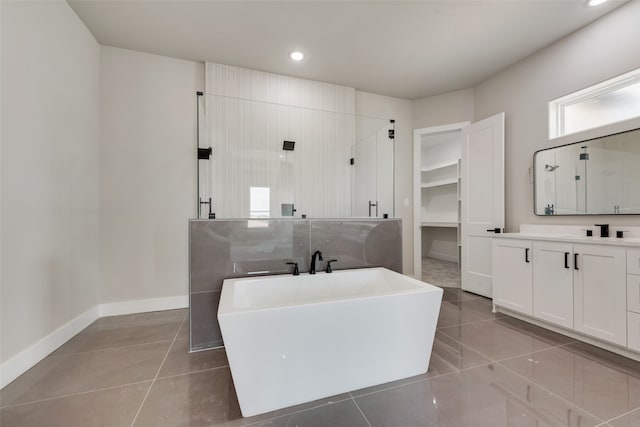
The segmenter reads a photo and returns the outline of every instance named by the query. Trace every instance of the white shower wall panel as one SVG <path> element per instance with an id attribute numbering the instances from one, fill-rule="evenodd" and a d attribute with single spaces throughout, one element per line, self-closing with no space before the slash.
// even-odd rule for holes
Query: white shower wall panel
<path id="1" fill-rule="evenodd" d="M 316 217 L 343 217 L 351 215 L 352 170 L 349 161 L 357 136 L 354 109 L 355 90 L 351 88 L 217 64 L 206 63 L 205 117 L 207 141 L 201 141 L 200 146 L 211 146 L 213 150 L 211 175 L 214 209 L 219 218 L 251 217 L 249 192 L 251 187 L 270 187 L 270 216 L 279 216 L 282 203 L 294 203 L 298 213 Z M 295 151 L 283 151 L 282 146 L 284 140 L 296 141 Z"/>

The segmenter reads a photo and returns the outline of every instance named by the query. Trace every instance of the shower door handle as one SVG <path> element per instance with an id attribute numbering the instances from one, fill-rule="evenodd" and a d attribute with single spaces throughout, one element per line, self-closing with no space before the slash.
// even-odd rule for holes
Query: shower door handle
<path id="1" fill-rule="evenodd" d="M 372 211 L 371 208 L 374 207 L 376 208 L 376 215 L 374 216 L 378 217 L 378 201 L 377 201 L 374 203 L 373 204 L 371 200 L 369 200 L 368 214 L 370 218 L 372 215 L 371 216 Z"/>
<path id="2" fill-rule="evenodd" d="M 208 205 L 209 210 L 208 213 L 208 218 L 211 219 L 215 219 L 215 214 L 213 214 L 212 209 L 212 198 L 210 197 L 205 201 L 204 202 L 202 198 L 199 198 L 198 216 L 200 217 L 201 215 L 201 206 L 204 205 Z"/>

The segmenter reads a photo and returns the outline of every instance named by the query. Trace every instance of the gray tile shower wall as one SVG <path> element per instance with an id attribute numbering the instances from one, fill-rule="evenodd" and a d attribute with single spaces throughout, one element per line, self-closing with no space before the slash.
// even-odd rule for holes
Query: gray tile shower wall
<path id="1" fill-rule="evenodd" d="M 189 225 L 190 259 L 190 347 L 192 351 L 217 347 L 223 345 L 217 318 L 217 310 L 224 279 L 259 275 L 288 274 L 292 269 L 285 262 L 298 262 L 301 272 L 308 272 L 311 253 L 316 250 L 322 251 L 325 260 L 338 259 L 332 266 L 335 270 L 380 266 L 402 273 L 402 225 L 400 219 L 282 219 L 246 220 L 191 220 Z"/>
<path id="2" fill-rule="evenodd" d="M 401 220 L 310 220 L 310 247 L 311 251 L 320 250 L 323 254 L 325 261 L 329 259 L 339 259 L 332 266 L 336 269 L 348 269 L 381 266 L 402 273 L 402 265 Z"/>
<path id="3" fill-rule="evenodd" d="M 298 262 L 301 270 L 307 269 L 309 246 L 309 220 L 191 220 L 190 225 L 190 293 L 221 291 L 222 285 L 220 278 L 241 277 L 258 272 L 266 272 L 266 274 L 281 274 L 289 271 L 288 261 Z"/>

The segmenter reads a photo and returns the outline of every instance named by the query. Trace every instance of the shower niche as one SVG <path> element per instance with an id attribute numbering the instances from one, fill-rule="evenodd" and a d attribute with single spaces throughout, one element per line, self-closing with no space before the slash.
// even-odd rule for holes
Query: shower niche
<path id="1" fill-rule="evenodd" d="M 309 218 L 394 217 L 394 141 L 395 125 L 394 120 L 360 116 L 344 112 L 345 108 L 339 108 L 335 111 L 198 92 L 198 157 L 197 210 L 199 219 L 219 219 L 242 218 L 258 219 L 277 218 Z"/>

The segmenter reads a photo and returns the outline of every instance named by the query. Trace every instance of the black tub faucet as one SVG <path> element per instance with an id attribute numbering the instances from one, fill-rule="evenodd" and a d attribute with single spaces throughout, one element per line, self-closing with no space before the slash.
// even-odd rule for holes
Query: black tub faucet
<path id="1" fill-rule="evenodd" d="M 299 271 L 298 263 L 294 262 L 286 262 L 287 265 L 294 265 L 293 272 L 291 273 L 295 276 L 299 275 L 300 274 Z"/>
<path id="2" fill-rule="evenodd" d="M 317 250 L 313 254 L 311 258 L 311 261 L 309 274 L 316 274 L 316 258 L 320 261 L 324 260 L 323 259 L 321 251 Z"/>

